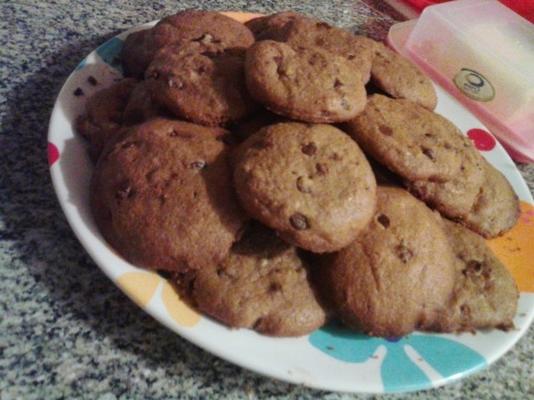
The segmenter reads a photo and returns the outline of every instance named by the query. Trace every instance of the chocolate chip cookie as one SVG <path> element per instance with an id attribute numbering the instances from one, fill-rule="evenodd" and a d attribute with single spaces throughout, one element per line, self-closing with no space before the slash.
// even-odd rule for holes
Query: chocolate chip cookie
<path id="1" fill-rule="evenodd" d="M 253 97 L 272 111 L 290 118 L 307 122 L 328 123 L 350 120 L 364 109 L 366 98 L 365 89 L 359 74 L 352 69 L 350 64 L 346 59 L 316 48 L 293 48 L 286 44 L 269 40 L 256 43 L 247 50 L 245 72 L 247 87 Z"/>
<path id="2" fill-rule="evenodd" d="M 513 328 L 513 319 L 516 313 L 519 294 L 514 280 L 506 268 L 497 258 L 488 247 L 483 238 L 458 224 L 448 221 L 444 221 L 446 230 L 455 258 L 456 272 L 455 285 L 451 299 L 445 313 L 438 320 L 433 329 L 443 332 L 474 331 L 476 329 L 497 328 L 507 330 Z"/>
<path id="3" fill-rule="evenodd" d="M 437 96 L 433 85 L 429 78 L 420 71 L 417 66 L 388 48 L 382 44 L 377 42 L 375 45 L 374 54 L 371 71 L 371 80 L 374 85 L 389 95 L 394 98 L 406 99 L 417 103 L 430 110 L 435 109 L 437 102 Z"/>
<path id="4" fill-rule="evenodd" d="M 155 26 L 151 29 L 134 33 L 128 36 L 124 44 L 122 55 L 123 67 L 128 76 L 142 77 L 146 69 L 159 49 L 172 44 L 179 46 L 192 42 L 207 44 L 220 50 L 228 48 L 248 48 L 254 41 L 253 34 L 246 26 L 229 17 L 213 11 L 185 10 L 164 18 Z"/>
<path id="5" fill-rule="evenodd" d="M 76 131 L 88 139 L 91 145 L 91 154 L 94 159 L 97 159 L 109 138 L 116 134 L 120 129 L 123 122 L 123 114 L 127 104 L 130 95 L 137 83 L 135 79 L 128 78 L 120 81 L 103 90 L 98 91 L 88 99 L 85 108 L 85 114 L 79 117 L 76 122 Z"/>
<path id="6" fill-rule="evenodd" d="M 440 216 L 404 190 L 390 187 L 378 187 L 377 192 L 377 209 L 371 222 L 351 244 L 340 251 L 327 257 L 328 265 L 322 265 L 323 282 L 338 315 L 345 324 L 374 336 L 400 336 L 431 325 L 447 305 L 453 289 L 455 272 L 452 255 Z"/>
<path id="7" fill-rule="evenodd" d="M 417 104 L 407 100 L 398 100 L 375 94 L 370 97 L 364 112 L 345 125 L 347 131 L 372 157 L 403 178 L 410 190 L 430 205 L 438 209 L 449 218 L 464 218 L 470 211 L 478 196 L 484 177 L 483 160 L 471 143 L 451 122 Z"/>
<path id="8" fill-rule="evenodd" d="M 368 162 L 356 143 L 335 127 L 328 125 L 314 125 L 291 122 L 272 125 L 262 129 L 243 142 L 237 150 L 235 157 L 234 179 L 237 192 L 243 206 L 250 215 L 279 232 L 282 238 L 299 247 L 318 253 L 335 251 L 349 244 L 367 224 L 373 213 L 375 205 L 375 179 Z"/>
<path id="9" fill-rule="evenodd" d="M 223 260 L 238 235 L 246 218 L 239 208 L 232 189 L 231 172 L 227 163 L 227 146 L 218 138 L 225 132 L 220 129 L 203 127 L 189 123 L 158 118 L 133 127 L 123 134 L 107 147 L 99 160 L 92 179 L 90 197 L 92 212 L 103 236 L 124 258 L 137 265 L 153 269 L 178 270 L 210 266 Z"/>
<path id="10" fill-rule="evenodd" d="M 146 80 L 154 82 L 153 96 L 155 101 L 176 116 L 199 124 L 211 126 L 221 125 L 244 118 L 256 109 L 256 105 L 247 92 L 244 76 L 244 65 L 245 55 L 244 51 L 236 50 L 215 51 L 207 49 L 204 45 L 192 43 L 187 45 L 175 46 L 167 46 L 158 52 L 146 71 Z"/>
<path id="11" fill-rule="evenodd" d="M 510 184 L 501 172 L 484 160 L 483 162 L 484 174 L 484 180 L 477 198 L 470 211 L 461 221 L 468 227 L 474 231 L 487 238 L 498 236 L 513 227 L 516 223 L 520 214 L 518 198 Z"/>
<path id="12" fill-rule="evenodd" d="M 273 231 L 254 223 L 244 233 L 242 239 L 233 246 L 228 257 L 218 264 L 195 271 L 188 278 L 189 296 L 198 309 L 231 327 L 250 328 L 265 334 L 276 336 L 299 336 L 309 333 L 324 324 L 326 317 L 323 309 L 316 299 L 308 278 L 307 266 L 299 257 L 295 248 L 279 239 Z"/>
<path id="13" fill-rule="evenodd" d="M 290 11 L 281 12 L 266 16 L 251 19 L 244 24 L 252 31 L 256 39 L 256 40 L 275 39 L 276 35 L 282 33 L 287 24 L 299 18 L 308 18 L 305 15 Z"/>
<path id="14" fill-rule="evenodd" d="M 262 33 L 262 39 L 269 39 L 284 42 L 295 48 L 302 47 L 316 47 L 336 55 L 344 58 L 350 62 L 353 70 L 358 71 L 362 78 L 364 84 L 369 81 L 372 62 L 375 46 L 378 43 L 369 38 L 359 35 L 355 35 L 349 32 L 339 28 L 333 27 L 322 21 L 304 16 L 300 16 L 292 19 L 281 26 L 269 29 Z"/>

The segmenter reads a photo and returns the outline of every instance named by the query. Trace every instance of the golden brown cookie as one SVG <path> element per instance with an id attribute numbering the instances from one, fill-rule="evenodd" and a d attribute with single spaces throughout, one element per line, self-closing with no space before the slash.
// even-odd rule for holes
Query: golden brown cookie
<path id="1" fill-rule="evenodd" d="M 369 98 L 367 106 L 363 113 L 345 125 L 345 129 L 372 157 L 403 178 L 410 190 L 434 208 L 438 208 L 446 216 L 457 219 L 464 218 L 470 211 L 478 196 L 484 177 L 483 160 L 470 141 L 448 120 L 410 101 L 393 99 L 380 95 L 374 95 Z"/>
<path id="2" fill-rule="evenodd" d="M 298 18 L 308 18 L 305 15 L 290 11 L 284 11 L 269 15 L 252 19 L 246 22 L 245 24 L 252 32 L 257 40 L 274 39 L 276 35 L 284 31 L 287 24 Z"/>
<path id="3" fill-rule="evenodd" d="M 247 50 L 245 70 L 247 87 L 253 97 L 273 112 L 301 121 L 323 123 L 339 122 L 351 119 L 363 110 L 366 101 L 365 88 L 358 73 L 354 71 L 346 59 L 316 48 L 292 48 L 286 44 L 269 40 L 258 42 Z"/>
<path id="4" fill-rule="evenodd" d="M 518 198 L 510 184 L 501 172 L 484 160 L 483 163 L 485 177 L 476 201 L 468 214 L 462 219 L 462 223 L 474 231 L 487 238 L 498 236 L 510 229 L 515 225 L 520 215 L 519 202 Z"/>
<path id="5" fill-rule="evenodd" d="M 188 123 L 157 118 L 132 128 L 107 146 L 96 167 L 92 180 L 90 197 L 92 211 L 98 227 L 106 240 L 127 260 L 137 265 L 155 269 L 180 270 L 187 268 L 200 268 L 220 262 L 227 254 L 231 246 L 238 236 L 246 218 L 238 206 L 231 183 L 231 172 L 227 163 L 227 147 L 219 138 L 224 131 L 217 128 L 208 128 Z"/>
<path id="6" fill-rule="evenodd" d="M 437 320 L 436 325 L 431 329 L 443 332 L 474 331 L 476 329 L 497 328 L 506 330 L 514 327 L 513 320 L 516 312 L 519 293 L 514 280 L 504 265 L 499 261 L 486 244 L 483 238 L 458 224 L 445 220 L 444 225 L 455 257 L 456 273 L 455 284 L 453 295 L 445 313 Z"/>
<path id="7" fill-rule="evenodd" d="M 443 181 L 457 176 L 459 171 L 474 169 L 479 176 L 480 184 L 482 177 L 482 169 L 478 165 L 480 157 L 470 141 L 449 121 L 443 117 L 424 108 L 410 101 L 391 99 L 385 96 L 376 94 L 369 97 L 365 110 L 357 117 L 344 125 L 348 133 L 374 158 L 402 177 L 411 180 L 422 179 L 426 180 Z"/>
<path id="8" fill-rule="evenodd" d="M 153 95 L 155 101 L 176 116 L 200 124 L 210 126 L 221 125 L 241 119 L 253 112 L 256 105 L 247 92 L 244 76 L 244 68 L 245 52 L 240 50 L 212 51 L 197 43 L 175 46 L 167 46 L 158 52 L 146 71 L 146 79 L 153 82 L 154 86 Z"/>
<path id="9" fill-rule="evenodd" d="M 76 121 L 76 131 L 88 139 L 91 145 L 91 155 L 97 159 L 109 138 L 118 133 L 123 122 L 123 114 L 127 104 L 130 95 L 137 83 L 135 79 L 127 78 L 116 83 L 105 89 L 98 91 L 88 99 L 85 108 L 85 114 L 79 117 Z"/>
<path id="10" fill-rule="evenodd" d="M 372 62 L 371 75 L 371 80 L 374 85 L 392 97 L 396 98 L 405 99 L 415 102 L 430 110 L 436 109 L 437 101 L 437 97 L 432 81 L 420 71 L 417 66 L 388 48 L 382 44 L 377 42 L 375 45 L 375 54 Z"/>
<path id="11" fill-rule="evenodd" d="M 463 224 L 479 234 L 487 238 L 496 237 L 513 227 L 519 217 L 519 202 L 517 196 L 504 176 L 480 156 L 480 164 L 483 171 L 483 180 L 481 185 L 478 184 L 478 178 L 473 182 L 473 176 L 465 170 L 461 170 L 456 178 L 442 182 L 424 181 L 426 180 L 406 182 L 406 186 L 416 195 L 446 216 Z M 478 191 L 474 191 L 478 186 Z"/>
<path id="12" fill-rule="evenodd" d="M 273 231 L 254 223 L 244 233 L 242 239 L 233 246 L 228 257 L 218 264 L 193 272 L 189 280 L 189 296 L 198 309 L 231 327 L 253 329 L 265 334 L 276 336 L 299 336 L 309 333 L 324 324 L 326 317 L 324 311 L 316 299 L 312 288 L 308 280 L 308 274 L 305 263 L 298 257 L 296 248 L 280 240 Z"/>
<path id="13" fill-rule="evenodd" d="M 220 50 L 228 48 L 248 48 L 254 41 L 253 34 L 246 26 L 229 17 L 213 11 L 186 10 L 164 18 L 154 27 L 141 33 L 134 33 L 128 36 L 124 44 L 122 55 L 123 67 L 128 76 L 142 77 L 146 69 L 159 49 L 172 44 L 178 46 L 193 42 L 208 44 Z"/>
<path id="14" fill-rule="evenodd" d="M 358 71 L 362 78 L 364 84 L 369 81 L 372 62 L 375 46 L 378 43 L 369 38 L 359 35 L 355 35 L 349 32 L 339 28 L 333 27 L 322 21 L 315 19 L 306 17 L 301 15 L 283 24 L 276 25 L 271 28 L 264 31 L 261 37 L 263 40 L 268 39 L 284 42 L 295 48 L 302 47 L 317 47 L 346 59 L 350 62 L 354 71 Z"/>
<path id="15" fill-rule="evenodd" d="M 327 290 L 336 309 L 337 314 L 345 324 L 374 336 L 401 336 L 430 325 L 447 305 L 453 289 L 455 273 L 452 255 L 439 214 L 433 212 L 421 202 L 402 189 L 380 186 L 377 190 L 377 209 L 371 222 L 351 245 L 328 257 L 328 265 L 323 265 L 321 270 Z"/>
<path id="16" fill-rule="evenodd" d="M 291 122 L 275 124 L 262 129 L 241 144 L 235 157 L 234 179 L 237 192 L 243 206 L 251 216 L 278 231 L 282 238 L 297 246 L 318 253 L 338 250 L 351 242 L 371 219 L 375 205 L 375 178 L 367 161 L 357 144 L 341 131 L 329 125 L 314 125 Z"/>

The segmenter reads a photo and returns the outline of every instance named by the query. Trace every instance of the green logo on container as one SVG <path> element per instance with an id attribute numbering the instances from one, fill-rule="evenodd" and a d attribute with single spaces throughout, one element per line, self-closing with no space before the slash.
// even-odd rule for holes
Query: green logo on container
<path id="1" fill-rule="evenodd" d="M 495 89 L 488 79 L 481 74 L 473 70 L 466 68 L 462 68 L 455 76 L 453 80 L 457 88 L 470 98 L 477 101 L 487 102 L 492 100 L 495 96 Z"/>

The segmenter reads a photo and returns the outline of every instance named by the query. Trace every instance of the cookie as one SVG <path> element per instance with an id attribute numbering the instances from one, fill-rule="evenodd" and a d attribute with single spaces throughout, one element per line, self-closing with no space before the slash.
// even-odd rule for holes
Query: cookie
<path id="1" fill-rule="evenodd" d="M 365 110 L 354 119 L 344 125 L 348 133 L 374 158 L 402 177 L 411 180 L 427 180 L 442 181 L 456 177 L 461 170 L 471 170 L 478 175 L 481 184 L 482 178 L 482 170 L 480 166 L 478 153 L 469 140 L 449 121 L 443 117 L 424 108 L 410 101 L 391 99 L 385 96 L 376 94 L 369 97 Z"/>
<path id="2" fill-rule="evenodd" d="M 441 182 L 435 182 L 428 180 L 405 182 L 406 186 L 417 196 L 449 218 L 465 225 L 475 232 L 487 238 L 496 237 L 513 227 L 519 217 L 519 202 L 517 196 L 504 176 L 479 155 L 479 163 L 483 172 L 482 184 L 479 184 L 478 176 L 473 176 L 467 169 L 461 170 L 455 178 Z"/>
<path id="3" fill-rule="evenodd" d="M 325 123 L 341 122 L 353 118 L 364 109 L 366 99 L 365 88 L 358 73 L 355 73 L 346 59 L 316 48 L 303 48 L 293 49 L 288 44 L 268 40 L 256 43 L 247 50 L 245 70 L 246 82 L 250 94 L 259 102 L 275 113 L 294 119 L 308 122 Z"/>
<path id="4" fill-rule="evenodd" d="M 484 237 L 489 238 L 498 236 L 512 228 L 516 223 L 520 215 L 519 202 L 518 198 L 510 184 L 503 174 L 496 169 L 486 161 L 484 159 L 483 164 L 485 177 L 476 201 L 468 214 L 462 219 L 462 223 L 471 229 Z"/>
<path id="5" fill-rule="evenodd" d="M 153 82 L 155 88 L 153 92 L 154 100 L 177 117 L 185 119 L 203 125 L 212 126 L 221 125 L 244 118 L 256 109 L 256 105 L 247 92 L 244 77 L 244 67 L 245 55 L 243 51 L 237 50 L 216 51 L 206 50 L 205 46 L 195 43 L 179 46 L 167 46 L 158 52 L 146 71 L 146 79 Z"/>
<path id="6" fill-rule="evenodd" d="M 455 256 L 456 274 L 455 285 L 451 299 L 445 313 L 438 320 L 433 329 L 442 332 L 473 331 L 477 329 L 497 328 L 507 330 L 513 328 L 513 319 L 516 313 L 519 294 L 514 280 L 504 265 L 499 261 L 486 244 L 483 238 L 458 224 L 448 221 L 444 221 L 447 234 Z"/>
<path id="7" fill-rule="evenodd" d="M 91 145 L 91 154 L 95 160 L 97 159 L 109 138 L 116 134 L 120 129 L 123 122 L 123 113 L 125 109 L 130 95 L 137 83 L 134 79 L 128 78 L 120 81 L 103 90 L 98 91 L 88 99 L 85 108 L 85 114 L 79 117 L 76 121 L 76 131 L 88 139 Z"/>
<path id="8" fill-rule="evenodd" d="M 368 162 L 356 143 L 335 127 L 328 125 L 314 125 L 289 122 L 272 125 L 262 129 L 243 142 L 237 150 L 234 161 L 234 181 L 239 198 L 244 208 L 253 217 L 279 232 L 283 239 L 299 247 L 318 253 L 335 251 L 349 244 L 368 223 L 374 211 L 376 182 Z"/>
<path id="9" fill-rule="evenodd" d="M 238 328 L 250 328 L 262 333 L 275 336 L 298 336 L 306 334 L 322 326 L 326 318 L 324 311 L 316 299 L 308 278 L 307 266 L 298 256 L 296 248 L 287 244 L 278 238 L 274 232 L 256 223 L 244 232 L 242 239 L 233 246 L 228 257 L 217 265 L 194 272 L 189 284 L 189 296 L 198 309 L 231 327 Z"/>
<path id="10" fill-rule="evenodd" d="M 192 42 L 208 44 L 220 50 L 228 48 L 248 48 L 254 41 L 253 34 L 246 26 L 229 17 L 213 11 L 185 10 L 174 15 L 163 18 L 157 25 L 143 33 L 134 33 L 128 36 L 124 44 L 122 55 L 122 59 L 125 72 L 130 76 L 141 77 L 158 50 L 169 45 L 179 46 Z"/>
<path id="11" fill-rule="evenodd" d="M 290 11 L 281 12 L 266 16 L 251 19 L 244 24 L 251 30 L 254 35 L 256 40 L 274 39 L 276 34 L 283 32 L 287 24 L 298 18 L 309 18 L 301 14 Z"/>
<path id="12" fill-rule="evenodd" d="M 141 81 L 135 86 L 131 92 L 123 114 L 123 123 L 127 125 L 132 125 L 144 122 L 156 117 L 167 117 L 169 113 L 160 106 L 154 99 L 154 94 L 157 86 L 151 81 Z"/>
<path id="13" fill-rule="evenodd" d="M 465 218 L 475 203 L 484 179 L 483 160 L 470 141 L 449 121 L 417 104 L 407 100 L 398 100 L 379 95 L 374 95 L 369 98 L 365 111 L 343 127 L 362 147 L 370 155 L 402 178 L 410 191 L 448 217 L 455 219 Z"/>
<path id="14" fill-rule="evenodd" d="M 284 42 L 295 48 L 302 47 L 316 47 L 346 59 L 350 62 L 353 70 L 359 72 L 364 84 L 369 81 L 372 62 L 375 46 L 378 43 L 369 38 L 362 36 L 353 34 L 347 31 L 332 26 L 322 21 L 302 16 L 303 17 L 293 19 L 277 29 L 273 28 L 263 33 L 262 39 L 269 39 Z"/>
<path id="15" fill-rule="evenodd" d="M 453 289 L 455 273 L 452 255 L 439 215 L 433 212 L 422 203 L 404 190 L 390 187 L 378 187 L 377 192 L 377 209 L 371 222 L 350 245 L 327 257 L 329 265 L 322 265 L 323 283 L 335 307 L 335 312 L 346 325 L 374 336 L 396 337 L 430 326 L 447 305 Z"/>
<path id="16" fill-rule="evenodd" d="M 227 163 L 228 148 L 219 138 L 225 132 L 217 128 L 208 128 L 184 122 L 158 118 L 133 127 L 107 146 L 97 165 L 92 179 L 90 195 L 91 208 L 97 225 L 105 239 L 126 259 L 136 265 L 154 269 L 179 270 L 190 268 L 200 268 L 220 262 L 225 257 L 238 236 L 246 218 L 238 206 L 231 183 L 231 172 Z"/>
<path id="17" fill-rule="evenodd" d="M 436 109 L 437 101 L 437 96 L 433 85 L 429 78 L 420 71 L 417 66 L 388 48 L 382 44 L 377 42 L 375 46 L 374 54 L 371 71 L 371 82 L 377 87 L 389 95 L 394 98 L 405 99 L 415 102 L 430 110 Z"/>

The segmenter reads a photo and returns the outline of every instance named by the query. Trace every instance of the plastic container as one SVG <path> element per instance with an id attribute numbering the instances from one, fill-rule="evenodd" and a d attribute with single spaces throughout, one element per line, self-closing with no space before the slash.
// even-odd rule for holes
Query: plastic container
<path id="1" fill-rule="evenodd" d="M 456 97 L 480 118 L 507 148 L 514 159 L 524 162 L 534 162 L 534 25 L 495 0 L 459 0 L 425 8 L 419 19 L 398 24 L 391 28 L 388 38 L 390 45 L 402 54 L 411 59 L 448 91 Z"/>

